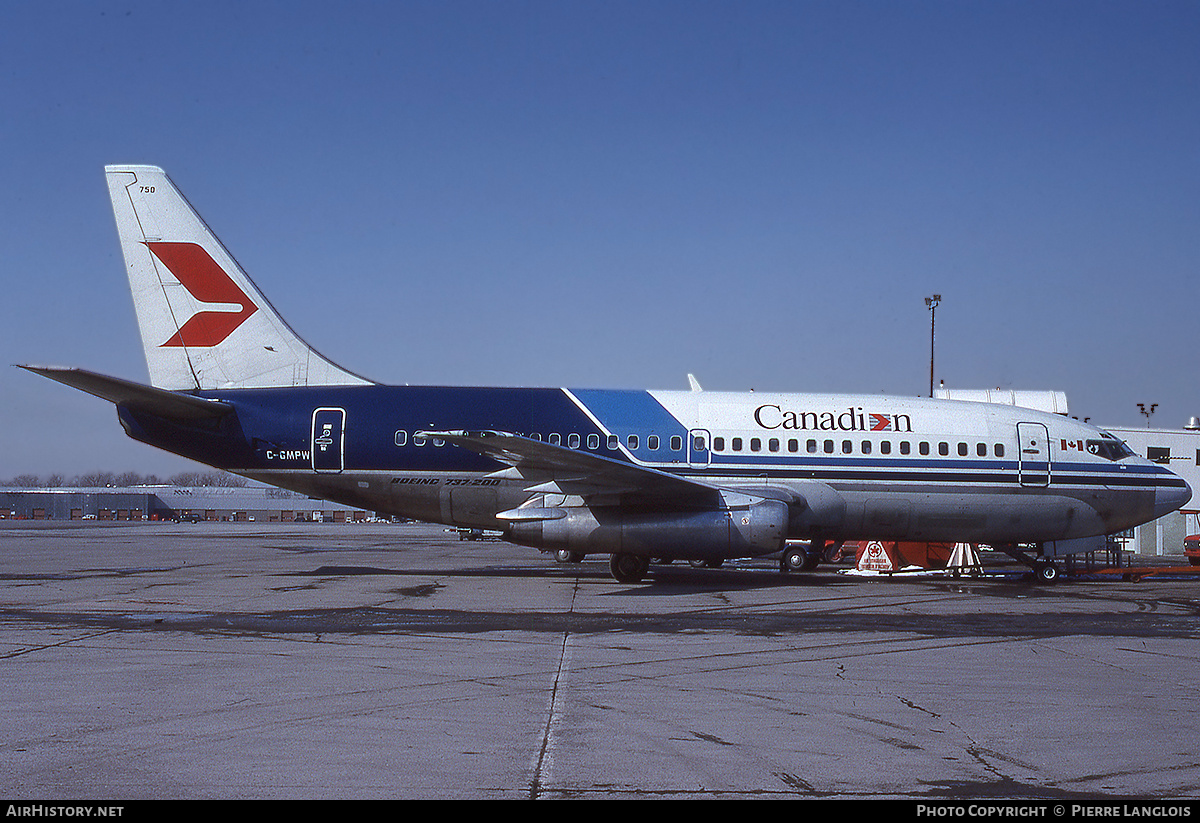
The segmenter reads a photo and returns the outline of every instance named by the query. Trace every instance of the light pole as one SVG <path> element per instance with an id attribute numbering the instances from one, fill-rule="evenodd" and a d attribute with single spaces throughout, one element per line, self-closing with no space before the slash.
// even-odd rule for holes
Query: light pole
<path id="1" fill-rule="evenodd" d="M 1136 403 L 1142 414 L 1147 418 L 1147 428 L 1150 428 L 1150 420 L 1156 409 L 1158 404 L 1156 403 L 1150 405 L 1148 411 L 1145 403 Z"/>
<path id="2" fill-rule="evenodd" d="M 934 363 L 935 341 L 935 329 L 936 309 L 940 302 L 941 298 L 941 294 L 937 294 L 925 298 L 925 302 L 931 313 L 931 335 L 930 368 L 929 397 L 934 397 Z"/>

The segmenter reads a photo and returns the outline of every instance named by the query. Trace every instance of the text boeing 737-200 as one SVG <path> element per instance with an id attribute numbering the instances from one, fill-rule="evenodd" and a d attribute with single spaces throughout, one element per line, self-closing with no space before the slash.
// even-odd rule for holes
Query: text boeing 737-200
<path id="1" fill-rule="evenodd" d="M 374 511 L 462 528 L 496 530 L 510 541 L 575 557 L 606 553 L 618 581 L 642 580 L 651 558 L 716 561 L 781 553 L 783 570 L 810 568 L 825 541 L 866 540 L 982 542 L 1019 557 L 1048 581 L 1057 575 L 1054 557 L 1103 547 L 1105 537 L 1176 510 L 1191 498 L 1188 484 L 1165 468 L 1135 456 L 1120 440 L 1081 421 L 1011 406 L 887 396 L 574 389 L 383 386 L 343 370 L 312 350 L 281 318 L 160 168 L 112 165 L 107 179 L 150 374 L 150 386 L 77 369 L 25 366 L 30 370 L 111 401 L 128 436 L 194 460 L 276 486 Z"/>

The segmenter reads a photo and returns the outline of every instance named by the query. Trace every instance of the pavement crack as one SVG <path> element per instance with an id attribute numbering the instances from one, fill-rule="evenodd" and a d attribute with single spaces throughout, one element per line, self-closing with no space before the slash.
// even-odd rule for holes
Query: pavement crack
<path id="1" fill-rule="evenodd" d="M 554 732 L 558 724 L 560 710 L 559 695 L 567 667 L 569 644 L 571 633 L 569 629 L 563 631 L 559 654 L 559 659 L 551 690 L 549 707 L 543 731 L 533 775 L 530 784 L 529 799 L 536 800 L 542 796 L 544 776 L 551 763 Z M 572 591 L 571 603 L 567 613 L 572 614 L 575 608 L 575 600 L 579 590 L 579 583 L 577 579 Z"/>

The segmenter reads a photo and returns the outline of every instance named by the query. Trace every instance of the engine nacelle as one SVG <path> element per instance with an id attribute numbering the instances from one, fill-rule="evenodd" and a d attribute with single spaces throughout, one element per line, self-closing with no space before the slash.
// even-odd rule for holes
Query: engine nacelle
<path id="1" fill-rule="evenodd" d="M 547 550 L 564 550 L 582 554 L 607 554 L 624 553 L 664 559 L 722 559 L 757 556 L 782 550 L 788 523 L 788 505 L 779 500 L 760 500 L 744 506 L 710 510 L 670 512 L 628 510 L 614 507 L 542 509 L 545 519 L 515 521 L 510 526 L 506 537 L 513 542 Z"/>

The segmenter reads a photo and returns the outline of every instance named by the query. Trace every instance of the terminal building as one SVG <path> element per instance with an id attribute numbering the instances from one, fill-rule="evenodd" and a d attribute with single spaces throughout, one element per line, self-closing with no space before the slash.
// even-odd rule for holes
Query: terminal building
<path id="1" fill-rule="evenodd" d="M 293 522 L 304 521 L 327 522 L 362 521 L 374 515 L 366 511 L 272 487 L 249 485 L 241 487 L 194 487 L 160 486 L 16 489 L 0 488 L 0 518 L 65 521 L 100 520 L 173 520 L 250 522 Z"/>
<path id="2" fill-rule="evenodd" d="M 1171 555 L 1183 553 L 1184 536 L 1200 533 L 1200 437 L 1200 420 L 1193 417 L 1182 430 L 1116 427 L 1105 427 L 1106 431 L 1123 440 L 1137 454 L 1164 465 L 1183 478 L 1193 490 L 1193 497 L 1184 508 L 1135 529 L 1126 547 L 1138 555 Z"/>

